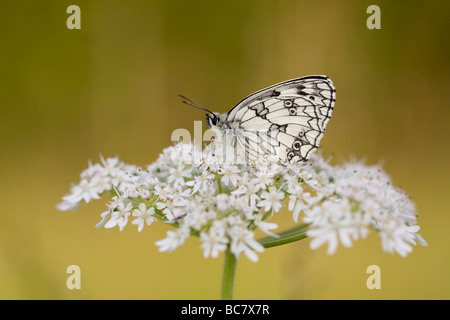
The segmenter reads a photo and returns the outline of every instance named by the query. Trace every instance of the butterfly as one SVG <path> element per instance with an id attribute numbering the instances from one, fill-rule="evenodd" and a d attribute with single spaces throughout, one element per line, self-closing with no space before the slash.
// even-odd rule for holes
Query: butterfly
<path id="1" fill-rule="evenodd" d="M 262 159 L 267 159 L 271 156 L 278 156 L 279 160 L 283 162 L 295 163 L 307 160 L 318 147 L 334 108 L 336 90 L 331 80 L 327 76 L 313 75 L 285 81 L 253 93 L 242 100 L 227 113 L 220 114 L 207 109 L 181 95 L 185 103 L 208 112 L 206 118 L 208 126 L 220 135 L 234 147 L 238 147 L 245 151 L 245 155 L 251 160 Z"/>

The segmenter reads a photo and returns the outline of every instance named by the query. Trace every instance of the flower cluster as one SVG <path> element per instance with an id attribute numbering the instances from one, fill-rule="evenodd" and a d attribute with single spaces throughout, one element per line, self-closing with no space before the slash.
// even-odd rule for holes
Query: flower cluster
<path id="1" fill-rule="evenodd" d="M 318 175 L 317 177 L 321 185 L 320 192 L 323 197 L 320 206 L 315 206 L 305 211 L 304 222 L 311 223 L 311 227 L 307 234 L 313 238 L 310 246 L 314 249 L 328 242 L 328 253 L 332 254 L 336 250 L 339 240 L 345 246 L 350 247 L 353 240 L 366 237 L 371 229 L 378 232 L 382 240 L 382 247 L 384 251 L 391 253 L 396 252 L 402 256 L 406 256 L 417 242 L 425 246 L 427 245 L 424 239 L 417 233 L 420 229 L 416 222 L 416 210 L 414 204 L 403 190 L 392 186 L 391 178 L 377 165 L 371 166 L 365 165 L 361 162 L 347 162 L 337 166 L 332 166 L 315 155 L 312 167 Z"/>
<path id="2" fill-rule="evenodd" d="M 416 217 L 414 205 L 403 191 L 393 187 L 388 176 L 377 166 L 369 166 L 356 162 L 344 163 L 338 166 L 332 166 L 316 154 L 307 162 L 298 164 L 280 163 L 277 157 L 256 161 L 227 161 L 223 146 L 217 142 L 209 144 L 203 151 L 192 144 L 179 143 L 164 150 L 156 161 L 145 168 L 129 165 L 116 158 L 101 159 L 101 163 L 91 164 L 81 174 L 81 179 L 57 207 L 61 210 L 75 209 L 81 201 L 88 202 L 108 192 L 113 196 L 96 227 L 124 229 L 130 219 L 139 231 L 157 221 L 162 221 L 176 227 L 167 232 L 167 237 L 156 242 L 160 251 L 172 251 L 183 244 L 191 236 L 199 237 L 205 257 L 218 257 L 219 253 L 228 249 L 238 258 L 243 252 L 251 261 L 258 261 L 257 252 L 265 251 L 263 245 L 255 239 L 255 230 L 258 229 L 272 237 L 279 237 L 273 231 L 278 225 L 267 221 L 285 205 L 292 212 L 293 220 L 298 223 L 301 212 L 303 222 L 308 224 L 307 235 L 312 238 L 310 245 L 313 249 L 327 243 L 329 254 L 335 253 L 339 241 L 344 246 L 351 246 L 353 240 L 366 237 L 370 229 L 379 233 L 384 251 L 396 252 L 404 256 L 412 250 L 412 245 L 416 243 L 426 244 L 417 232 Z"/>

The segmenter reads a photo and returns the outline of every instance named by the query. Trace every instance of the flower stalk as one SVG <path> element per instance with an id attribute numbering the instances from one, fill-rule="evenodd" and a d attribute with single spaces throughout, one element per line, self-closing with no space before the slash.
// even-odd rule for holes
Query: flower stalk
<path id="1" fill-rule="evenodd" d="M 224 257 L 223 274 L 222 278 L 221 297 L 222 300 L 231 300 L 233 295 L 233 290 L 235 273 L 237 261 L 235 255 L 231 252 L 230 248 L 225 249 Z"/>

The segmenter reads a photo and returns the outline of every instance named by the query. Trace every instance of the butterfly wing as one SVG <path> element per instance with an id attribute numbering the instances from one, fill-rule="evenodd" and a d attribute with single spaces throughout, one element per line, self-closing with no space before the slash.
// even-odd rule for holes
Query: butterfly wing
<path id="1" fill-rule="evenodd" d="M 281 161 L 297 162 L 307 160 L 312 152 L 317 149 L 322 138 L 333 109 L 335 100 L 335 89 L 331 80 L 325 76 L 308 76 L 283 82 L 259 91 L 247 97 L 238 103 L 227 115 L 226 121 L 241 130 L 242 134 L 237 136 L 239 144 L 252 159 L 265 158 L 271 155 L 277 155 Z"/>

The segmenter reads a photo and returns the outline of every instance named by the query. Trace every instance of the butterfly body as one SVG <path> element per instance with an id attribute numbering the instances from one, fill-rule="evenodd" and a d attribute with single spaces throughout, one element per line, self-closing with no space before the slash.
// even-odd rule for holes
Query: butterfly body
<path id="1" fill-rule="evenodd" d="M 272 155 L 277 155 L 280 160 L 293 163 L 307 160 L 312 152 L 318 148 L 326 126 L 331 116 L 335 100 L 335 89 L 330 79 L 325 76 L 309 76 L 286 81 L 261 90 L 243 99 L 227 113 L 220 114 L 215 112 L 207 113 L 207 124 L 219 136 L 233 146 L 242 148 L 249 159 L 267 158 Z"/>

